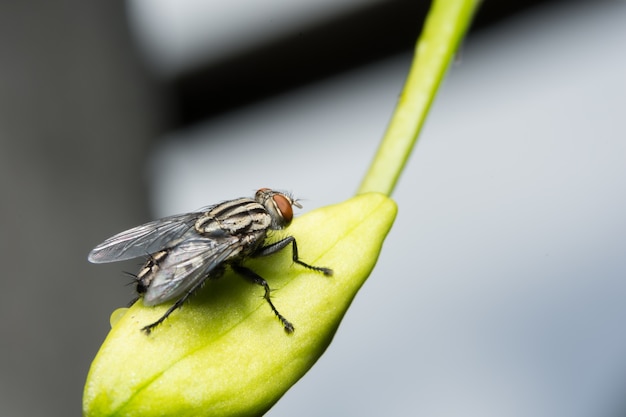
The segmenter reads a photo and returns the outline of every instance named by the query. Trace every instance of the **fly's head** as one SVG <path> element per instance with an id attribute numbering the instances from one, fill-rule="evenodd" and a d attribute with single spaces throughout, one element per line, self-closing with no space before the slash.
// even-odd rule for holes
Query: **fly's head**
<path id="1" fill-rule="evenodd" d="M 271 218 L 271 224 L 270 228 L 276 230 L 285 228 L 290 224 L 293 218 L 293 206 L 300 208 L 303 208 L 296 200 L 283 193 L 266 188 L 260 188 L 255 195 L 255 200 L 260 204 L 264 206 Z"/>

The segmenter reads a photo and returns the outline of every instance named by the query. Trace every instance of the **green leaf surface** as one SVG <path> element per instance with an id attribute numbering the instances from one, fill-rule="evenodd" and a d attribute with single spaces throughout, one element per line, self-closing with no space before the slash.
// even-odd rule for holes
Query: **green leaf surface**
<path id="1" fill-rule="evenodd" d="M 289 248 L 267 258 L 251 260 L 246 265 L 267 279 L 273 289 L 272 298 L 277 308 L 295 327 L 294 334 L 287 334 L 262 297 L 264 290 L 228 272 L 221 279 L 208 282 L 191 300 L 148 335 L 139 330 L 160 317 L 169 306 L 145 307 L 141 301 L 134 304 L 114 325 L 91 366 L 84 392 L 84 416 L 215 416 L 262 415 L 311 367 L 326 349 L 350 303 L 374 267 L 384 240 L 395 218 L 397 207 L 391 199 L 379 193 L 366 193 L 336 205 L 315 210 L 295 220 L 287 230 L 276 234 L 275 238 L 288 234 L 296 237 L 301 259 L 309 264 L 331 267 L 335 273 L 330 278 L 292 263 Z"/>

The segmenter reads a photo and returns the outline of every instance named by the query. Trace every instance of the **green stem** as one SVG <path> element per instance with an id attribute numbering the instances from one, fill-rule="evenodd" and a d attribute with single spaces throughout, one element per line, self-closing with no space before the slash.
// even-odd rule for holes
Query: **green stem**
<path id="1" fill-rule="evenodd" d="M 378 192 L 390 196 L 413 148 L 438 88 L 459 44 L 467 30 L 474 14 L 481 0 L 434 0 L 432 4 L 421 34 L 416 46 L 414 59 L 402 93 L 386 133 L 372 162 L 356 194 L 370 192 Z"/>

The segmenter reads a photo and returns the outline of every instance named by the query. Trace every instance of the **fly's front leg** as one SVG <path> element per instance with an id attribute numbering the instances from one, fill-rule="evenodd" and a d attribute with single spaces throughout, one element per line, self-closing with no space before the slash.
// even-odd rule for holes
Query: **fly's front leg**
<path id="1" fill-rule="evenodd" d="M 292 246 L 292 258 L 294 262 L 299 264 L 309 269 L 320 272 L 327 276 L 333 275 L 333 271 L 329 268 L 310 265 L 300 260 L 298 254 L 298 250 L 295 238 L 293 236 L 289 236 L 279 241 L 265 246 L 258 249 L 253 255 L 255 257 L 267 256 L 275 253 L 288 246 L 291 242 Z"/>
<path id="2" fill-rule="evenodd" d="M 270 296 L 271 291 L 268 284 L 266 280 L 257 274 L 253 271 L 240 265 L 232 264 L 231 266 L 234 271 L 243 277 L 251 282 L 264 287 L 265 290 L 264 297 L 270 306 L 272 310 L 281 322 L 284 328 L 287 333 L 292 333 L 294 329 L 293 325 L 283 316 L 280 314 L 272 302 Z"/>

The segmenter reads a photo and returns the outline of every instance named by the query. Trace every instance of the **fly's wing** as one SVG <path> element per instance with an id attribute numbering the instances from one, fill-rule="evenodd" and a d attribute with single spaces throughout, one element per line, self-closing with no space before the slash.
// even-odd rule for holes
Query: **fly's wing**
<path id="1" fill-rule="evenodd" d="M 241 247 L 238 237 L 230 237 L 215 239 L 198 237 L 184 240 L 168 249 L 165 257 L 158 261 L 157 267 L 153 271 L 154 276 L 149 279 L 150 284 L 144 296 L 144 304 L 149 306 L 159 304 L 180 297 L 185 293 L 194 289 L 225 261 L 239 254 Z"/>
<path id="2" fill-rule="evenodd" d="M 179 238 L 192 229 L 196 220 L 201 213 L 198 212 L 184 214 L 171 216 L 150 222 L 122 232 L 106 240 L 91 251 L 87 259 L 93 263 L 105 263 L 125 260 L 147 255 L 160 251 L 173 241 Z"/>

